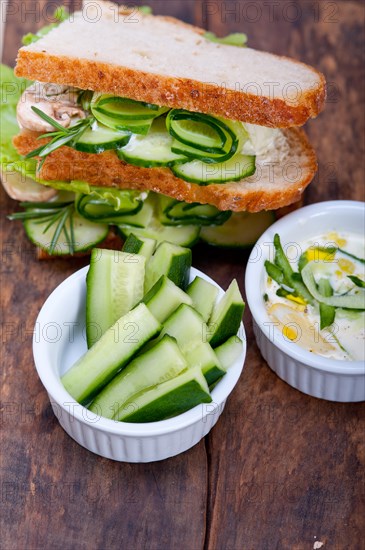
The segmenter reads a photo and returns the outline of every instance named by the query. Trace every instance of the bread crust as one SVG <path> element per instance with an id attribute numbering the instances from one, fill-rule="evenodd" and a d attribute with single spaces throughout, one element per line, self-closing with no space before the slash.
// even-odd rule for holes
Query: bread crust
<path id="1" fill-rule="evenodd" d="M 324 106 L 326 94 L 324 75 L 313 68 L 283 56 L 268 54 L 274 60 L 287 60 L 297 65 L 298 69 L 304 68 L 313 74 L 313 85 L 300 93 L 299 97 L 294 101 L 271 97 L 261 89 L 254 93 L 243 89 L 230 89 L 221 84 L 208 83 L 198 80 L 148 72 L 148 64 L 145 71 L 123 66 L 123 58 L 120 65 L 100 61 L 96 59 L 79 58 L 75 47 L 75 56 L 61 56 L 53 55 L 42 49 L 34 49 L 30 46 L 19 49 L 15 74 L 32 80 L 69 85 L 84 89 L 114 94 L 173 108 L 179 108 L 216 115 L 235 120 L 277 128 L 283 128 L 303 125 L 309 118 L 317 116 Z M 166 22 L 171 26 L 171 36 L 175 27 L 187 29 L 201 38 L 205 30 L 168 16 L 156 16 L 139 13 L 137 17 L 146 20 Z M 100 7 L 103 19 L 113 22 L 110 5 L 121 14 L 132 13 L 129 8 L 95 0 Z"/>
<path id="2" fill-rule="evenodd" d="M 265 96 L 252 94 L 243 91 L 233 90 L 209 83 L 204 83 L 189 79 L 181 79 L 139 71 L 102 62 L 83 59 L 51 56 L 46 53 L 28 51 L 21 49 L 18 56 L 15 75 L 40 81 L 71 85 L 81 89 L 90 89 L 96 91 L 110 93 L 172 108 L 182 108 L 190 111 L 208 113 L 232 119 L 275 128 L 283 128 L 302 125 L 310 118 L 316 117 L 323 108 L 326 94 L 324 76 L 313 69 L 318 78 L 318 85 L 315 89 L 302 93 L 298 104 L 290 104 L 279 98 L 269 98 Z"/>
<path id="3" fill-rule="evenodd" d="M 40 173 L 40 178 L 48 181 L 65 180 L 63 181 L 82 180 L 96 186 L 146 190 L 158 192 L 182 201 L 212 204 L 221 210 L 244 211 L 254 212 L 277 209 L 293 203 L 299 200 L 305 188 L 313 178 L 317 168 L 316 156 L 304 132 L 296 127 L 282 131 L 287 141 L 290 151 L 295 151 L 288 161 L 275 170 L 272 183 L 267 173 L 270 169 L 270 163 L 265 164 L 265 158 L 257 163 L 258 167 L 257 174 L 240 182 L 202 186 L 186 182 L 176 177 L 168 168 L 142 168 L 127 164 L 119 159 L 114 151 L 108 151 L 98 155 L 79 152 L 69 147 L 63 147 L 53 152 L 46 158 Z M 23 156 L 48 141 L 44 139 L 39 141 L 37 133 L 24 131 L 13 139 L 14 145 Z M 286 168 L 290 163 L 296 166 L 298 173 L 297 177 L 287 179 Z"/>

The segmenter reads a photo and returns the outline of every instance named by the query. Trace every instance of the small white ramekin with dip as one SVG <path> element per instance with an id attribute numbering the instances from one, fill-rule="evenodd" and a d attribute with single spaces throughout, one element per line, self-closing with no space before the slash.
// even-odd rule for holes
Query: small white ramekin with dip
<path id="1" fill-rule="evenodd" d="M 271 368 L 284 380 L 304 393 L 317 397 L 335 401 L 360 401 L 365 399 L 365 311 L 365 271 L 364 252 L 365 207 L 363 203 L 348 201 L 331 201 L 305 207 L 283 218 L 268 229 L 257 242 L 250 256 L 246 274 L 246 288 L 247 300 L 253 316 L 256 339 L 261 352 Z"/>

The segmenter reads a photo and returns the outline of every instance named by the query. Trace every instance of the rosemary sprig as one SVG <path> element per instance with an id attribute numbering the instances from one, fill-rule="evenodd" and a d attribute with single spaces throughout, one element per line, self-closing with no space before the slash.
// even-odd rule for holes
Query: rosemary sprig
<path id="1" fill-rule="evenodd" d="M 54 226 L 56 226 L 50 242 L 49 253 L 53 254 L 56 246 L 62 234 L 63 234 L 69 250 L 69 254 L 73 254 L 75 250 L 74 217 L 75 209 L 74 202 L 68 201 L 66 202 L 56 201 L 54 202 L 24 202 L 19 204 L 26 209 L 24 212 L 19 212 L 9 215 L 7 219 L 14 220 L 23 220 L 21 221 L 31 220 L 38 225 L 44 225 L 42 233 L 44 234 Z"/>
<path id="2" fill-rule="evenodd" d="M 41 118 L 54 127 L 56 131 L 43 134 L 37 139 L 52 137 L 51 141 L 27 154 L 25 158 L 29 159 L 37 156 L 42 158 L 39 169 L 41 168 L 45 159 L 50 153 L 63 146 L 72 142 L 76 142 L 83 133 L 91 126 L 94 121 L 92 116 L 82 119 L 72 126 L 65 128 L 56 121 L 41 110 L 34 106 L 32 106 L 32 110 Z"/>

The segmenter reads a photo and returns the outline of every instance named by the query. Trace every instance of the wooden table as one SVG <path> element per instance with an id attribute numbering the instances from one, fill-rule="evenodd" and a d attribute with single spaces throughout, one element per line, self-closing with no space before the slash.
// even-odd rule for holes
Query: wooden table
<path id="1" fill-rule="evenodd" d="M 48 398 L 34 370 L 31 345 L 34 320 L 47 295 L 65 278 L 88 262 L 84 260 L 37 262 L 20 224 L 7 222 L 4 214 L 14 211 L 15 203 L 2 194 L 2 404 L 2 546 L 3 550 L 74 549 L 172 550 L 177 549 L 237 550 L 310 549 L 321 545 L 327 550 L 364 549 L 363 467 L 364 463 L 364 408 L 362 404 L 337 404 L 308 397 L 285 384 L 267 367 L 255 344 L 248 309 L 244 316 L 249 346 L 245 370 L 218 423 L 206 439 L 186 453 L 163 462 L 137 465 L 113 462 L 86 451 L 66 435 L 51 412 Z M 319 170 L 305 197 L 307 203 L 332 199 L 364 199 L 363 82 L 363 5 L 359 2 L 344 1 L 211 2 L 170 0 L 150 2 L 155 12 L 175 15 L 221 34 L 245 30 L 251 46 L 301 59 L 323 71 L 328 79 L 329 93 L 326 111 L 306 127 L 319 156 Z M 5 62 L 12 65 L 23 34 L 42 25 L 47 1 L 10 0 L 5 39 Z M 222 251 L 198 246 L 194 253 L 194 265 L 206 272 L 225 288 L 234 276 L 242 287 L 248 252 Z M 29 12 L 37 5 L 39 21 Z"/>

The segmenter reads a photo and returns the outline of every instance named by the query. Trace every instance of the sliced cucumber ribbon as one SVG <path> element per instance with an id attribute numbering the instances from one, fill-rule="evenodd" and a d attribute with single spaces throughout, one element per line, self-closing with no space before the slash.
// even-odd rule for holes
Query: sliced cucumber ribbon
<path id="1" fill-rule="evenodd" d="M 204 225 L 221 225 L 231 217 L 231 211 L 220 211 L 215 206 L 207 204 L 181 202 L 175 199 L 161 196 L 159 199 L 160 203 L 160 220 L 163 225 L 190 225 L 190 224 L 203 226 Z"/>
<path id="2" fill-rule="evenodd" d="M 168 110 L 166 107 L 160 107 L 156 105 L 137 101 L 127 98 L 106 94 L 95 93 L 92 99 L 90 106 L 91 111 L 96 120 L 108 127 L 118 131 L 129 131 L 133 133 L 146 135 L 150 128 L 154 119 Z"/>
<path id="3" fill-rule="evenodd" d="M 177 163 L 187 161 L 186 157 L 182 155 L 178 155 L 172 152 L 171 146 L 173 141 L 171 136 L 167 131 L 164 117 L 159 117 L 154 120 L 147 136 L 137 135 L 133 135 L 127 144 L 117 151 L 118 157 L 133 165 L 151 168 L 162 166 L 170 167 Z"/>
<path id="4" fill-rule="evenodd" d="M 204 162 L 209 163 L 219 163 L 229 159 L 234 155 L 237 150 L 239 141 L 235 132 L 224 122 L 220 119 L 212 116 L 200 113 L 193 113 L 188 111 L 177 109 L 172 109 L 168 114 L 166 120 L 167 129 L 174 139 L 172 151 L 179 154 L 183 154 L 190 158 L 198 158 Z"/>
<path id="5" fill-rule="evenodd" d="M 252 175 L 255 171 L 255 156 L 242 154 L 243 147 L 249 136 L 242 123 L 206 114 L 160 106 L 110 94 L 86 91 L 80 91 L 79 100 L 87 116 L 69 129 L 65 129 L 36 108 L 32 107 L 40 117 L 52 124 L 57 131 L 48 133 L 41 137 L 53 138 L 48 143 L 28 153 L 27 158 L 40 157 L 44 160 L 46 156 L 61 147 L 67 145 L 81 152 L 92 154 L 99 154 L 109 150 L 114 150 L 120 159 L 130 164 L 147 168 L 168 167 L 178 177 L 188 182 L 204 185 L 237 181 Z"/>
<path id="6" fill-rule="evenodd" d="M 221 184 L 228 182 L 232 182 L 239 181 L 254 174 L 256 167 L 256 156 L 243 155 L 237 152 L 230 160 L 214 164 L 208 164 L 197 159 L 183 164 L 177 164 L 171 167 L 172 172 L 178 177 L 188 182 L 200 185 Z"/>
<path id="7" fill-rule="evenodd" d="M 98 102 L 97 103 L 95 108 L 113 117 L 126 119 L 141 120 L 152 117 L 159 116 L 165 108 L 162 108 L 156 105 L 123 97 L 105 94 L 101 94 L 94 99 Z"/>
<path id="8" fill-rule="evenodd" d="M 313 269 L 316 262 L 309 262 L 303 269 L 301 274 L 302 274 L 303 281 L 311 295 L 320 303 L 327 304 L 325 305 L 347 309 L 365 310 L 365 289 L 356 287 L 356 291 L 352 294 L 339 295 L 325 296 L 319 292 L 315 279 Z"/>
<path id="9" fill-rule="evenodd" d="M 127 131 L 116 131 L 100 123 L 96 123 L 86 130 L 77 140 L 73 145 L 74 148 L 79 151 L 88 153 L 97 154 L 101 153 L 107 150 L 119 148 L 127 144 L 131 137 L 131 133 Z"/>
<path id="10" fill-rule="evenodd" d="M 113 190 L 110 194 L 103 188 L 99 188 L 93 187 L 91 193 L 87 194 L 77 194 L 75 200 L 75 206 L 78 213 L 83 217 L 91 221 L 113 224 L 114 223 L 121 223 L 124 216 L 136 215 L 142 209 L 143 203 L 140 193 L 126 190 Z"/>

